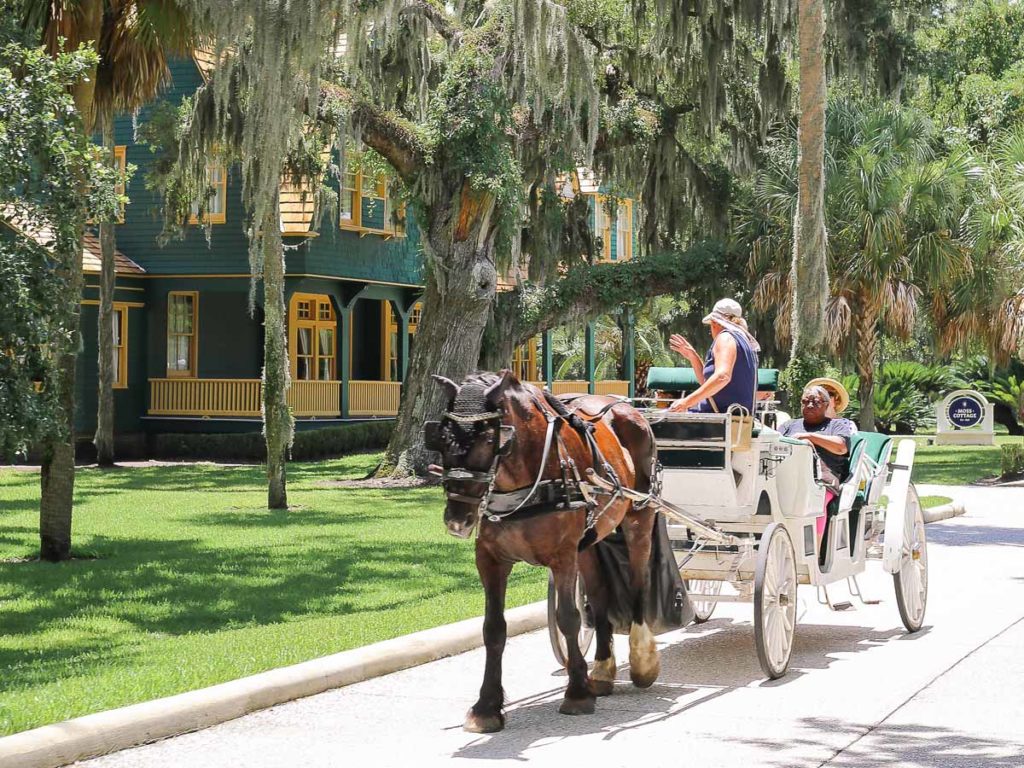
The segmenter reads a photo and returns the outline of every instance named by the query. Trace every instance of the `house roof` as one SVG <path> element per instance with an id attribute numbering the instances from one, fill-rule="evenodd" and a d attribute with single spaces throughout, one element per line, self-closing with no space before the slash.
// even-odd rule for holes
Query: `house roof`
<path id="1" fill-rule="evenodd" d="M 11 206 L 0 206 L 0 220 L 10 228 L 46 249 L 50 249 L 54 243 L 55 237 L 51 227 L 47 223 L 21 215 Z M 94 234 L 87 230 L 83 238 L 83 271 L 87 273 L 99 273 L 101 268 L 101 248 L 99 240 Z M 121 252 L 115 250 L 115 270 L 117 274 L 145 274 L 144 269 Z"/>

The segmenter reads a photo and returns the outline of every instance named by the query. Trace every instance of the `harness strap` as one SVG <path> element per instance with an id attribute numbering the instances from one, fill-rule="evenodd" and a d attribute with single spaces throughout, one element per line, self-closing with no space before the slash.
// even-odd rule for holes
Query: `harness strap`
<path id="1" fill-rule="evenodd" d="M 532 498 L 541 482 L 548 460 L 553 439 L 557 417 L 546 409 L 540 408 L 547 421 L 545 440 L 541 463 L 534 483 L 526 497 L 512 510 L 501 513 L 493 513 L 484 511 L 487 515 L 487 519 L 492 522 L 498 522 L 520 510 Z"/>

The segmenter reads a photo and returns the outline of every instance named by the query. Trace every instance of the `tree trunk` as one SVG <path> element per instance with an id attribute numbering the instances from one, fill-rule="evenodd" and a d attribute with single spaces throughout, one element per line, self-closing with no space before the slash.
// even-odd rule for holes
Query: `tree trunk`
<path id="1" fill-rule="evenodd" d="M 59 408 L 52 430 L 42 440 L 40 519 L 40 559 L 54 562 L 69 559 L 71 551 L 73 496 L 75 473 L 75 428 L 74 423 L 76 366 L 80 335 L 80 304 L 83 288 L 82 265 L 82 234 L 84 227 L 80 226 L 74 242 L 75 254 L 59 254 L 63 272 L 67 273 L 67 306 L 55 313 L 54 322 L 66 332 L 55 336 L 63 339 L 59 350 L 55 350 L 58 370 L 52 379 L 57 387 Z"/>
<path id="2" fill-rule="evenodd" d="M 796 357 L 815 352 L 824 340 L 826 302 L 828 297 L 827 242 L 824 206 L 824 168 L 826 87 L 824 53 L 825 13 L 823 0 L 799 0 L 799 100 L 800 112 L 798 132 L 798 201 L 794 224 L 794 248 L 791 283 L 794 294 L 792 304 L 792 356 Z"/>
<path id="3" fill-rule="evenodd" d="M 855 323 L 857 347 L 856 351 L 859 382 L 858 387 L 858 396 L 861 406 L 858 426 L 862 430 L 875 431 L 874 404 L 873 400 L 874 390 L 874 380 L 878 347 L 878 324 L 882 304 L 880 296 L 867 296 L 861 303 L 861 312 L 856 316 Z"/>
<path id="4" fill-rule="evenodd" d="M 494 265 L 493 251 L 496 228 L 493 222 L 494 200 L 489 194 L 471 190 L 467 181 L 459 191 L 438 203 L 424 219 L 431 224 L 425 232 L 424 246 L 428 265 L 422 313 L 394 432 L 377 475 L 399 477 L 425 472 L 428 456 L 422 445 L 422 428 L 425 421 L 438 418 L 447 404 L 443 391 L 431 381 L 431 374 L 440 374 L 458 382 L 475 369 L 480 358 L 481 343 L 496 288 L 497 275 Z"/>
<path id="5" fill-rule="evenodd" d="M 510 368 L 516 347 L 522 342 L 518 340 L 518 327 L 523 309 L 521 302 L 521 290 L 515 289 L 497 294 L 492 306 L 492 311 L 487 324 L 480 356 L 479 369 L 487 371 L 498 371 L 504 368 Z"/>
<path id="6" fill-rule="evenodd" d="M 116 237 L 115 223 L 112 219 L 99 223 L 99 236 L 101 248 L 101 270 L 99 288 L 98 333 L 98 392 L 97 425 L 94 439 L 98 466 L 112 466 L 114 462 L 114 408 L 113 387 L 116 374 L 114 370 L 113 305 L 116 278 L 115 263 Z M 113 120 L 108 116 L 102 123 L 103 143 L 108 164 L 115 166 Z"/>
<path id="7" fill-rule="evenodd" d="M 262 380 L 264 429 L 267 457 L 268 509 L 287 509 L 286 472 L 287 453 L 292 443 L 294 424 L 287 402 L 287 393 L 290 383 L 285 322 L 286 317 L 284 287 L 285 264 L 283 247 L 278 220 L 278 203 L 276 196 L 269 212 L 262 223 L 264 311 L 264 366 Z"/>

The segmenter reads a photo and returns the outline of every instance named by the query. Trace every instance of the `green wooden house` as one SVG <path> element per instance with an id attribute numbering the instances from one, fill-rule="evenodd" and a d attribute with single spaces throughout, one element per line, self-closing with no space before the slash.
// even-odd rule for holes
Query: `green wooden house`
<path id="1" fill-rule="evenodd" d="M 115 297 L 115 427 L 119 441 L 145 443 L 145 436 L 156 433 L 258 431 L 261 427 L 262 310 L 258 303 L 250 316 L 248 252 L 239 168 L 210 165 L 212 193 L 203 220 L 194 219 L 184 238 L 158 244 L 162 223 L 159 194 L 146 188 L 146 176 L 154 157 L 149 147 L 135 142 L 135 124 L 148 120 L 152 107 L 135 118 L 120 118 L 115 125 L 116 159 L 137 168 L 127 191 L 129 200 L 117 225 L 117 269 Z M 418 321 L 422 281 L 422 260 L 415 221 L 394 210 L 384 180 L 354 172 L 339 183 L 339 218 L 312 231 L 312 199 L 287 182 L 281 186 L 280 221 L 286 247 L 286 292 L 291 379 L 289 398 L 299 430 L 356 419 L 394 417 Z M 76 425 L 81 438 L 90 438 L 95 430 L 97 398 L 97 339 L 99 243 L 91 232 L 85 238 L 85 287 L 82 303 L 82 349 L 79 359 Z M 575 193 L 590 194 L 594 231 L 603 236 L 606 260 L 629 259 L 633 248 L 633 213 L 631 203 L 607 215 L 593 180 L 582 177 L 573 181 Z M 545 367 L 533 342 L 516 352 L 515 368 L 522 379 L 549 382 L 556 391 L 581 390 L 627 394 L 628 382 L 551 382 L 550 354 Z M 212 62 L 198 51 L 195 57 L 170 62 L 171 82 L 161 98 L 175 104 L 201 86 Z"/>

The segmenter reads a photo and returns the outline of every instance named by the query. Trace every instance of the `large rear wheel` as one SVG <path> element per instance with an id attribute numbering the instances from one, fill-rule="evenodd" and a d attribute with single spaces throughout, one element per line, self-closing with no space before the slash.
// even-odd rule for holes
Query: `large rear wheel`
<path id="1" fill-rule="evenodd" d="M 925 527 L 920 501 L 915 486 L 909 485 L 904 516 L 902 553 L 899 571 L 893 575 L 897 604 L 901 619 L 908 632 L 916 632 L 922 627 L 926 608 L 928 587 L 927 554 Z"/>
<path id="2" fill-rule="evenodd" d="M 760 665 L 767 676 L 772 679 L 780 678 L 786 673 L 791 658 L 796 619 L 797 574 L 795 554 L 790 537 L 785 527 L 778 523 L 771 523 L 765 530 L 758 546 L 754 588 L 754 623 L 756 648 Z"/>
<path id="3" fill-rule="evenodd" d="M 568 663 L 568 651 L 565 637 L 557 626 L 557 598 L 553 575 L 549 575 L 547 613 L 549 637 L 553 652 L 556 659 L 564 668 Z M 575 596 L 575 605 L 580 614 L 581 622 L 578 642 L 581 653 L 585 656 L 589 649 L 594 635 L 594 622 L 593 611 L 588 601 L 582 577 L 578 575 L 576 583 Z"/>

